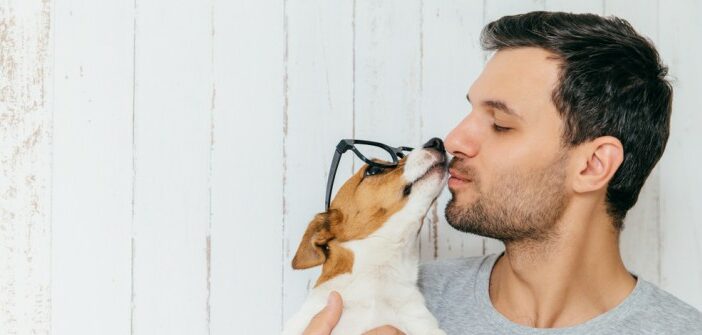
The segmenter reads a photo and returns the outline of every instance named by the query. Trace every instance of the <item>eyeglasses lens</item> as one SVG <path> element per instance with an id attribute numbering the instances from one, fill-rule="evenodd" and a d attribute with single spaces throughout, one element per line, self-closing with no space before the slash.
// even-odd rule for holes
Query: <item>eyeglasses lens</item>
<path id="1" fill-rule="evenodd" d="M 362 144 L 355 144 L 355 146 L 358 151 L 364 156 L 368 159 L 372 161 L 379 161 L 382 163 L 389 164 L 393 163 L 393 158 L 390 152 L 380 147 L 372 145 Z"/>

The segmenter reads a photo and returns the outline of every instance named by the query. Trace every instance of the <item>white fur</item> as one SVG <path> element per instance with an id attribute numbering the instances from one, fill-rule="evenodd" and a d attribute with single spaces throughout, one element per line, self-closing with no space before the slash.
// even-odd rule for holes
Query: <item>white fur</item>
<path id="1" fill-rule="evenodd" d="M 418 272 L 418 262 L 417 235 L 427 211 L 442 189 L 448 178 L 448 174 L 445 170 L 440 173 L 434 173 L 414 183 L 411 194 L 404 208 L 394 214 L 377 230 L 364 239 L 345 242 L 341 245 L 354 253 L 354 261 L 351 273 L 339 275 L 321 284 L 311 290 L 300 311 L 287 322 L 282 334 L 289 335 L 300 335 L 309 323 L 312 317 L 325 307 L 328 295 L 333 289 L 341 294 L 344 306 L 342 317 L 331 334 L 356 335 L 386 324 L 391 325 L 410 335 L 420 334 L 445 335 L 438 327 L 437 321 L 425 306 L 423 297 L 416 284 Z M 414 181 L 425 173 L 442 156 L 437 152 L 432 152 L 426 149 L 416 149 L 407 158 L 403 175 L 407 182 Z"/>

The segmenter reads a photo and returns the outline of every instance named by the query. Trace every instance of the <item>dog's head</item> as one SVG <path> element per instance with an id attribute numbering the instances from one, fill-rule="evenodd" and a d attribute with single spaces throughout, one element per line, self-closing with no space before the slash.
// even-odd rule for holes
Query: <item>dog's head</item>
<path id="1" fill-rule="evenodd" d="M 391 246 L 403 246 L 414 239 L 431 204 L 440 193 L 448 178 L 446 152 L 440 139 L 434 138 L 428 142 L 420 149 L 415 149 L 407 156 L 400 160 L 396 167 L 386 168 L 364 165 L 340 188 L 328 211 L 317 214 L 309 224 L 292 262 L 293 269 L 302 269 L 324 264 L 323 273 L 317 284 L 341 273 L 350 272 L 354 263 L 354 252 L 343 246 L 349 242 L 363 241 L 371 238 Z"/>

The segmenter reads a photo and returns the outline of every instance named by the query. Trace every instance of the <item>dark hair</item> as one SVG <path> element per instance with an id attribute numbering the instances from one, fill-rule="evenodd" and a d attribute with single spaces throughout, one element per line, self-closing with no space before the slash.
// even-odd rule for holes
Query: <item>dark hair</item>
<path id="1" fill-rule="evenodd" d="M 626 213 L 636 202 L 644 182 L 662 155 L 668 138 L 672 100 L 672 85 L 665 79 L 668 69 L 661 62 L 658 53 L 650 40 L 638 34 L 627 21 L 616 17 L 603 17 L 592 14 L 579 14 L 537 11 L 524 14 L 503 17 L 486 25 L 481 32 L 481 42 L 483 49 L 488 50 L 522 47 L 540 47 L 558 55 L 560 62 L 559 82 L 552 94 L 552 100 L 564 122 L 562 138 L 564 147 L 571 147 L 599 137 L 608 135 L 618 138 L 623 146 L 624 160 L 608 184 L 606 199 L 607 211 L 617 229 L 621 231 Z"/>

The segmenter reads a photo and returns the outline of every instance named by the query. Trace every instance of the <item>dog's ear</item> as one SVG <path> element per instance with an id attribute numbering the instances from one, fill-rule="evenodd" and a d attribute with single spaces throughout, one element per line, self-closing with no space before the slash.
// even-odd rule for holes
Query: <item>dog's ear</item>
<path id="1" fill-rule="evenodd" d="M 323 264 L 327 257 L 327 243 L 334 238 L 332 226 L 340 222 L 342 214 L 338 209 L 330 209 L 329 211 L 317 214 L 309 224 L 306 230 L 295 255 L 292 261 L 292 267 L 295 269 L 305 269 Z"/>

